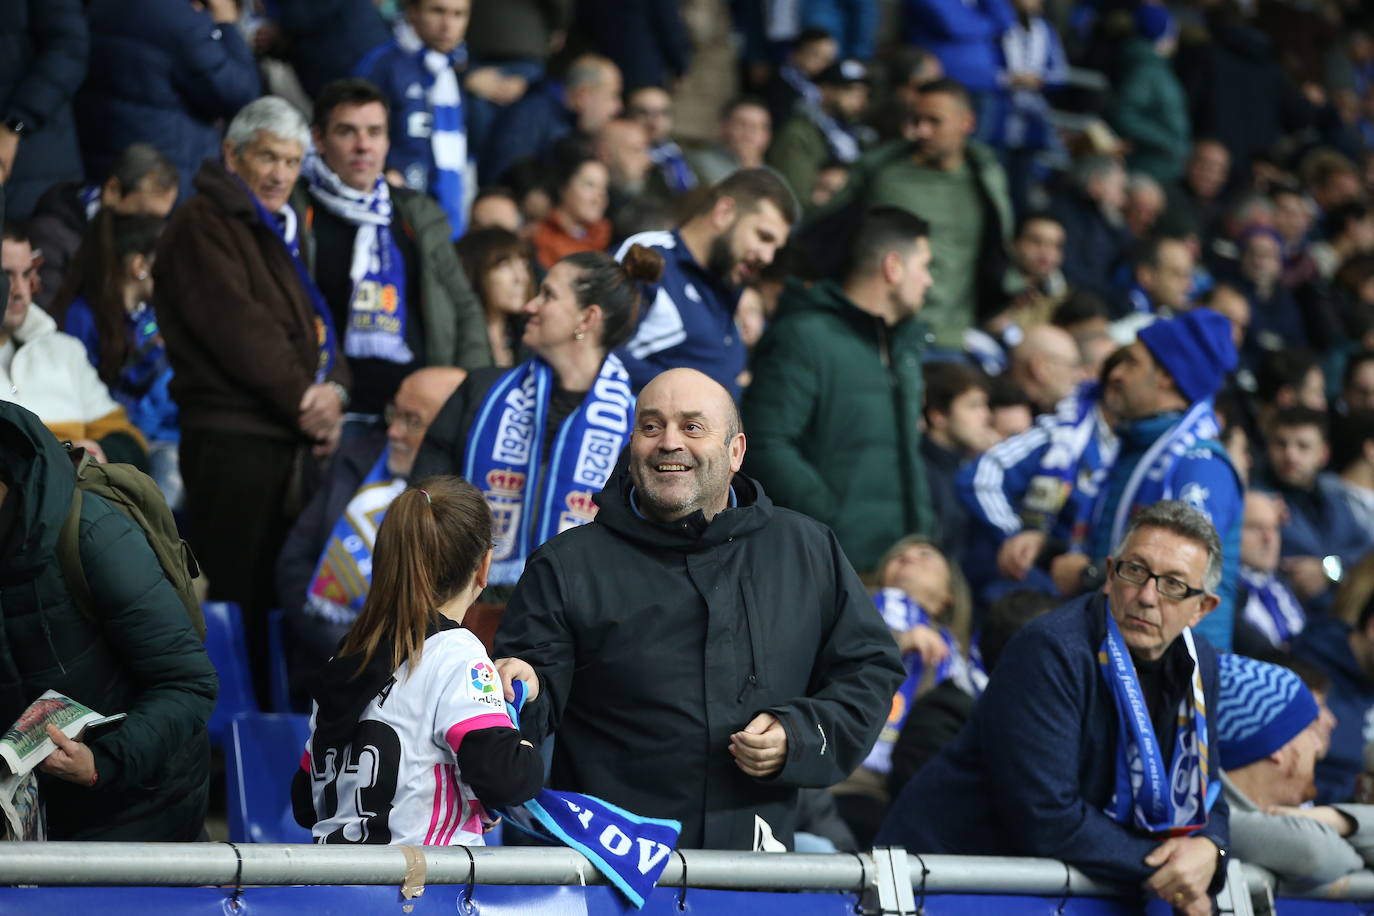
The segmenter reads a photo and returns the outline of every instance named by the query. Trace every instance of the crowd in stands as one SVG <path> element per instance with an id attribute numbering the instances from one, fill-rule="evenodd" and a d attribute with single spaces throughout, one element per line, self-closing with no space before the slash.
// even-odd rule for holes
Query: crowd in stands
<path id="1" fill-rule="evenodd" d="M 804 0 L 25 0 L 0 19 L 0 176 L 5 194 L 0 389 L 0 726 L 49 687 L 130 719 L 121 731 L 88 744 L 63 738 L 40 779 L 53 838 L 197 839 L 205 804 L 208 663 L 137 531 L 92 495 L 78 512 L 82 559 L 99 590 L 91 613 L 53 567 L 69 494 L 88 486 L 67 454 L 149 473 L 196 556 L 204 598 L 241 606 L 257 690 L 267 692 L 268 610 L 285 608 L 293 698 L 317 719 L 294 802 L 321 841 L 481 842 L 487 811 L 531 798 L 533 748 L 552 738 L 549 788 L 588 792 L 646 817 L 679 820 L 683 845 L 847 850 L 890 841 L 917 851 L 1052 856 L 1201 914 L 1230 853 L 1314 884 L 1374 862 L 1374 767 L 1364 749 L 1374 710 L 1374 14 L 1357 0 Z M 338 809 L 338 767 L 362 728 L 428 744 L 403 765 L 450 770 L 451 784 L 396 798 L 399 829 Z M 1127 760 L 1165 768 L 1188 800 L 1153 798 Z M 463 801 L 449 831 L 415 813 L 447 790 Z M 433 691 L 477 691 L 461 704 L 390 689 L 413 672 Z M 80 791 L 98 795 L 97 814 L 72 821 Z M 400 559 L 449 545 L 455 564 Z M 71 663 L 83 640 L 100 645 L 100 660 Z M 445 728 L 406 738 L 427 715 Z"/>

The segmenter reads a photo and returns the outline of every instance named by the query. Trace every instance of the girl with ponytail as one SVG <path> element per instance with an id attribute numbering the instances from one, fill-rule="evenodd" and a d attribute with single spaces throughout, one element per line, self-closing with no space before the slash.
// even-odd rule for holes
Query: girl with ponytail
<path id="1" fill-rule="evenodd" d="M 533 799 L 543 784 L 543 765 L 539 753 L 513 726 L 505 710 L 501 679 L 480 641 L 460 625 L 467 610 L 487 583 L 491 562 L 491 514 L 481 494 L 467 482 L 452 476 L 431 478 L 402 493 L 389 507 L 376 538 L 371 587 L 363 608 L 335 655 L 313 679 L 311 735 L 291 790 L 296 821 L 311 829 L 317 843 L 480 845 L 491 819 L 485 811 Z M 537 696 L 539 684 L 530 682 L 530 700 Z"/>
<path id="2" fill-rule="evenodd" d="M 524 310 L 527 320 L 521 341 L 534 355 L 512 369 L 475 369 L 436 417 L 416 458 L 414 476 L 455 472 L 483 491 L 495 517 L 492 584 L 514 585 L 530 552 L 557 533 L 589 522 L 598 510 L 592 499 L 609 476 L 629 438 L 634 402 L 629 376 L 614 350 L 628 340 L 637 325 L 641 284 L 658 281 L 663 269 L 662 256 L 648 248 L 633 244 L 620 262 L 601 252 L 579 252 L 555 262 Z"/>

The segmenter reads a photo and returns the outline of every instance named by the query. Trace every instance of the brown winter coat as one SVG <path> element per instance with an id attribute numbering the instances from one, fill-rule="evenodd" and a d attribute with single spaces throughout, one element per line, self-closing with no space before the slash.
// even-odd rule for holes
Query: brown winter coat
<path id="1" fill-rule="evenodd" d="M 280 439 L 305 439 L 298 426 L 299 403 L 313 381 L 318 359 L 315 314 L 308 295 L 297 278 L 291 257 L 271 226 L 262 222 L 248 190 L 218 162 L 207 160 L 193 180 L 197 193 L 176 210 L 162 236 L 154 266 L 155 308 L 174 372 L 170 393 L 179 405 L 181 428 L 260 435 Z M 328 378 L 347 387 L 351 378 L 341 352 Z"/>

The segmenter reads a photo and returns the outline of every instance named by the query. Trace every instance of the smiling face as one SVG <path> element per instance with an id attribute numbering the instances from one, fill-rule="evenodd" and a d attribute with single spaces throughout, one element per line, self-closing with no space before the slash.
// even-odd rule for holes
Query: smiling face
<path id="1" fill-rule="evenodd" d="M 389 148 L 389 141 L 386 108 L 379 102 L 371 102 L 359 105 L 339 105 L 329 115 L 323 131 L 315 129 L 314 141 L 326 165 L 349 187 L 361 191 L 371 191 L 382 171 Z"/>
<path id="2" fill-rule="evenodd" d="M 524 344 L 545 357 L 557 347 L 566 345 L 573 341 L 579 328 L 587 332 L 588 310 L 579 306 L 573 285 L 579 273 L 577 268 L 565 262 L 558 262 L 548 273 L 530 301 L 524 305 L 524 313 L 529 316 L 522 338 Z"/>
<path id="3" fill-rule="evenodd" d="M 745 435 L 732 432 L 734 407 L 726 390 L 704 374 L 687 368 L 663 372 L 646 386 L 638 398 L 631 442 L 630 472 L 636 491 L 637 504 L 647 517 L 659 521 L 674 521 L 700 510 L 709 518 L 726 508 L 731 477 L 741 468 L 745 450 Z"/>
<path id="4" fill-rule="evenodd" d="M 1153 579 L 1140 586 L 1128 582 L 1117 573 L 1117 563 L 1133 563 L 1145 567 L 1149 572 L 1174 578 L 1193 588 L 1202 588 L 1208 557 L 1207 549 L 1203 544 L 1163 528 L 1143 527 L 1132 532 L 1118 559 L 1108 559 L 1108 590 L 1111 612 L 1131 653 L 1145 661 L 1152 661 L 1161 657 L 1185 627 L 1194 626 L 1219 603 L 1217 596 L 1204 594 L 1182 599 L 1174 599 L 1160 595 Z"/>
<path id="5" fill-rule="evenodd" d="M 228 170 L 240 178 L 265 209 L 276 214 L 285 206 L 300 172 L 304 150 L 299 142 L 284 139 L 260 130 L 255 139 L 235 152 L 230 141 L 225 141 L 224 148 L 225 163 Z"/>
<path id="6" fill-rule="evenodd" d="M 750 209 L 736 209 L 730 199 L 726 198 L 716 204 L 716 213 L 724 217 L 734 213 L 734 219 L 712 243 L 707 268 L 729 286 L 734 287 L 750 282 L 764 268 L 771 264 L 776 253 L 786 242 L 791 228 L 780 210 L 772 201 L 762 200 Z"/>
<path id="7" fill-rule="evenodd" d="M 596 160 L 585 160 L 560 191 L 559 207 L 570 220 L 578 225 L 589 226 L 604 218 L 608 202 L 608 174 L 606 166 Z"/>

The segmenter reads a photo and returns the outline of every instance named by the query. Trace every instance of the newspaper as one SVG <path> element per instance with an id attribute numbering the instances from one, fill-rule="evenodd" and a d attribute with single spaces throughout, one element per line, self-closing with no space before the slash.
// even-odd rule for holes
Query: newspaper
<path id="1" fill-rule="evenodd" d="M 71 739 L 80 740 L 93 728 L 118 722 L 126 718 L 124 713 L 106 717 L 53 690 L 48 690 L 41 695 L 0 738 L 0 763 L 4 776 L 0 781 L 0 810 L 4 813 L 8 838 L 13 839 L 42 839 L 43 823 L 35 768 L 55 750 L 57 746 L 47 734 L 46 725 L 53 724 Z"/>

